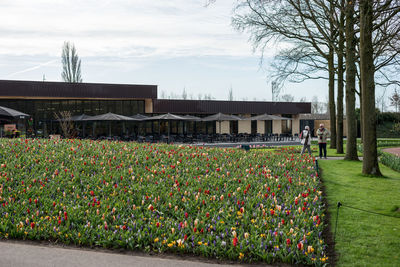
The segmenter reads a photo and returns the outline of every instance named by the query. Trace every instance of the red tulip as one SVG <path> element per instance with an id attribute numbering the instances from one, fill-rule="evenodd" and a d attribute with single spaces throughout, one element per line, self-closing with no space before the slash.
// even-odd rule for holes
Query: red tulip
<path id="1" fill-rule="evenodd" d="M 185 212 L 185 218 L 188 218 L 188 214 L 189 213 Z"/>
<path id="2" fill-rule="evenodd" d="M 301 250 L 303 249 L 303 242 L 302 244 L 301 242 L 297 244 L 298 249 Z"/>
<path id="3" fill-rule="evenodd" d="M 234 237 L 233 240 L 233 246 L 236 247 L 238 243 L 238 241 L 237 237 Z"/>
<path id="4" fill-rule="evenodd" d="M 287 239 L 286 242 L 289 247 L 291 242 L 290 240 L 291 239 Z"/>
<path id="5" fill-rule="evenodd" d="M 32 230 L 35 226 L 35 223 L 33 221 L 31 224 L 31 225 Z"/>
<path id="6" fill-rule="evenodd" d="M 187 239 L 187 235 L 185 233 L 184 238 L 185 242 Z"/>
<path id="7" fill-rule="evenodd" d="M 209 216 L 210 216 L 208 211 L 206 214 L 207 219 Z"/>
<path id="8" fill-rule="evenodd" d="M 271 215 L 274 215 L 275 211 L 274 213 L 274 210 L 271 209 L 270 212 Z"/>

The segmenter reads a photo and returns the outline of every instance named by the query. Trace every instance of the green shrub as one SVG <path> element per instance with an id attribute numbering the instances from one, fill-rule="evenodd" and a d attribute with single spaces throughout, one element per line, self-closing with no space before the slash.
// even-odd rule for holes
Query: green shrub
<path id="1" fill-rule="evenodd" d="M 400 172 L 400 157 L 397 156 L 390 153 L 380 151 L 380 162 L 385 165 L 391 168 L 396 171 Z"/>

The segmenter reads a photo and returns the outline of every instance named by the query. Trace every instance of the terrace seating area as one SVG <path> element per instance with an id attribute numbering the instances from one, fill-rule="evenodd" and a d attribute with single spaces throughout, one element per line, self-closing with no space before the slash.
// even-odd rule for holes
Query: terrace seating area
<path id="1" fill-rule="evenodd" d="M 166 135 L 162 134 L 138 135 L 110 136 L 102 136 L 94 137 L 90 135 L 81 139 L 104 140 L 129 141 L 133 141 L 141 143 L 181 143 L 190 144 L 213 143 L 244 143 L 267 142 L 275 142 L 298 141 L 299 139 L 297 134 L 294 135 L 290 134 L 246 134 L 240 133 L 242 134 L 180 134 L 178 135 L 174 134 Z M 79 136 L 76 138 L 80 138 Z"/>

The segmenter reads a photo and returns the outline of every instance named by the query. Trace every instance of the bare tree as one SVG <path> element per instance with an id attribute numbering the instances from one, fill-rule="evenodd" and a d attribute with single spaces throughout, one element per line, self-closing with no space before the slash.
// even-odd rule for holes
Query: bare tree
<path id="1" fill-rule="evenodd" d="M 75 46 L 69 42 L 64 42 L 64 44 L 62 50 L 62 67 L 63 69 L 62 74 L 62 78 L 64 82 L 78 83 L 82 82 L 81 71 L 81 61 L 78 56 Z"/>
<path id="2" fill-rule="evenodd" d="M 395 89 L 394 94 L 389 97 L 390 103 L 390 105 L 395 107 L 395 111 L 396 113 L 399 112 L 400 108 L 400 96 L 397 91 L 397 89 Z"/>
<path id="3" fill-rule="evenodd" d="M 281 101 L 286 102 L 293 102 L 294 100 L 294 96 L 290 94 L 285 94 L 281 96 L 280 99 Z"/>
<path id="4" fill-rule="evenodd" d="M 322 102 L 319 102 L 319 100 L 317 96 L 313 96 L 311 103 L 311 113 L 314 114 L 322 114 L 326 112 L 326 104 Z"/>
<path id="5" fill-rule="evenodd" d="M 187 98 L 187 94 L 185 86 L 182 93 L 182 99 L 186 100 Z"/>
<path id="6" fill-rule="evenodd" d="M 233 101 L 234 100 L 233 93 L 232 85 L 229 90 L 228 97 L 228 101 Z"/>
<path id="7" fill-rule="evenodd" d="M 65 138 L 69 138 L 73 137 L 75 128 L 71 118 L 71 112 L 69 111 L 61 111 L 58 113 L 54 112 L 54 115 L 55 119 L 59 121 L 61 129 Z"/>
<path id="8" fill-rule="evenodd" d="M 335 77 L 334 55 L 335 49 L 334 44 L 337 38 L 337 30 L 333 21 L 335 9 L 333 0 L 326 1 L 316 0 L 284 0 L 278 1 L 268 0 L 264 1 L 254 0 L 241 0 L 237 6 L 233 23 L 236 28 L 240 30 L 249 32 L 255 48 L 264 51 L 268 44 L 276 42 L 285 42 L 291 44 L 291 48 L 286 49 L 283 54 L 287 54 L 301 62 L 306 62 L 305 67 L 309 69 L 317 65 L 327 69 L 329 82 L 329 99 L 331 138 L 331 147 L 336 148 L 336 121 L 334 89 Z M 295 62 L 294 67 L 297 74 L 306 74 L 305 78 L 311 78 L 306 70 L 297 72 L 299 64 Z"/>

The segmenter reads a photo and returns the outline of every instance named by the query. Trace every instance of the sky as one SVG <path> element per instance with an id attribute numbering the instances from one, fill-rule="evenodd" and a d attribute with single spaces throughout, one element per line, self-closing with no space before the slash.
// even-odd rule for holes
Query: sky
<path id="1" fill-rule="evenodd" d="M 134 84 L 150 84 L 158 86 L 159 97 L 180 96 L 185 89 L 189 98 L 197 99 L 207 94 L 217 99 L 227 99 L 231 87 L 235 100 L 271 100 L 271 86 L 268 71 L 268 64 L 279 47 L 267 47 L 264 54 L 264 64 L 260 64 L 261 51 L 254 51 L 246 33 L 236 32 L 231 25 L 232 12 L 236 0 L 218 0 L 213 4 L 205 7 L 206 0 L 21 0 L 0 0 L 0 79 L 15 80 L 36 80 L 61 81 L 61 51 L 64 40 L 74 43 L 82 63 L 82 77 L 84 82 Z M 281 94 L 291 94 L 298 100 L 304 97 L 310 101 L 316 95 L 320 101 L 327 102 L 327 81 L 309 81 L 299 84 L 286 84 Z"/>

